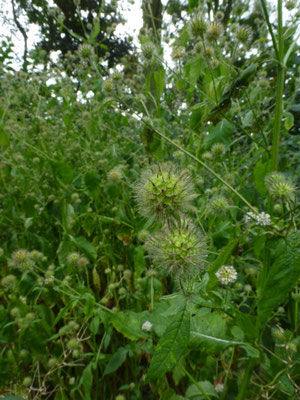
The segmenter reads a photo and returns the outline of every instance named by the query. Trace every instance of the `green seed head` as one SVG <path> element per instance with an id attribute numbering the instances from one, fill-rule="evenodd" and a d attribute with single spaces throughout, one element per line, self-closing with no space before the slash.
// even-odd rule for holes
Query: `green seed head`
<path id="1" fill-rule="evenodd" d="M 220 215 L 224 215 L 227 211 L 229 207 L 229 206 L 228 202 L 226 198 L 222 196 L 217 196 L 219 197 L 212 198 L 210 201 L 209 206 L 209 210 L 211 214 Z"/>
<path id="2" fill-rule="evenodd" d="M 5 276 L 1 281 L 2 286 L 7 288 L 13 286 L 16 280 L 16 277 L 14 275 L 10 274 L 10 275 Z"/>
<path id="3" fill-rule="evenodd" d="M 240 27 L 236 32 L 236 37 L 238 41 L 245 45 L 250 42 L 251 42 L 253 36 L 252 31 L 249 27 Z"/>
<path id="4" fill-rule="evenodd" d="M 150 60 L 151 60 L 155 52 L 155 45 L 151 42 L 147 42 L 143 44 L 141 48 L 142 52 L 143 55 L 145 59 Z"/>
<path id="5" fill-rule="evenodd" d="M 78 262 L 80 258 L 80 254 L 76 252 L 73 252 L 68 254 L 67 259 L 68 264 L 73 265 L 78 265 Z"/>
<path id="6" fill-rule="evenodd" d="M 172 164 L 161 164 L 152 166 L 142 173 L 141 179 L 136 188 L 136 199 L 138 203 L 140 212 L 144 217 L 149 218 L 154 216 L 156 220 L 169 223 L 172 220 L 176 219 L 187 211 L 192 209 L 191 202 L 196 196 L 189 172 L 185 171 L 178 172 Z"/>
<path id="7" fill-rule="evenodd" d="M 152 236 L 146 241 L 145 246 L 152 257 L 156 265 L 177 278 L 194 275 L 195 276 L 203 266 L 206 255 L 206 243 L 203 235 L 189 220 L 181 220 L 180 222 L 176 222 L 172 227 L 168 228 L 166 227 Z"/>
<path id="8" fill-rule="evenodd" d="M 291 199 L 294 193 L 295 189 L 291 182 L 282 174 L 277 172 L 275 172 L 270 174 L 265 178 L 265 182 L 269 192 L 274 198 L 280 198 L 284 199 L 289 200 Z"/>
<path id="9" fill-rule="evenodd" d="M 196 38 L 201 37 L 207 32 L 208 27 L 207 23 L 204 19 L 200 14 L 196 14 L 190 21 L 189 26 L 189 31 L 191 36 Z"/>
<path id="10" fill-rule="evenodd" d="M 226 148 L 224 144 L 222 143 L 216 143 L 212 146 L 211 151 L 212 154 L 214 159 L 218 159 L 222 157 L 226 152 Z"/>

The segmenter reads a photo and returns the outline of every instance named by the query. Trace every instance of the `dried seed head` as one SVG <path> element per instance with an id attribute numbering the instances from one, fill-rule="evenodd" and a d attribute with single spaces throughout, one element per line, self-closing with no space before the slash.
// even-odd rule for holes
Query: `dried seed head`
<path id="1" fill-rule="evenodd" d="M 171 164 L 166 164 L 154 165 L 142 173 L 141 179 L 136 188 L 136 199 L 138 203 L 140 213 L 147 218 L 153 217 L 157 220 L 168 223 L 173 220 L 177 219 L 187 211 L 192 209 L 191 202 L 196 196 L 190 174 L 186 169 L 180 172 Z"/>
<path id="2" fill-rule="evenodd" d="M 156 265 L 164 270 L 176 278 L 184 278 L 197 275 L 197 274 L 203 266 L 206 255 L 206 241 L 204 235 L 188 220 L 181 220 L 180 222 L 176 222 L 173 227 L 166 227 L 152 236 L 146 241 L 145 246 L 152 257 Z"/>

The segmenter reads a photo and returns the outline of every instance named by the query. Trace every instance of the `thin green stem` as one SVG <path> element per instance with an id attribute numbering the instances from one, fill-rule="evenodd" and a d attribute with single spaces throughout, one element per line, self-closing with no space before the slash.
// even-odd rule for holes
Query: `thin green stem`
<path id="1" fill-rule="evenodd" d="M 207 400 L 211 400 L 211 399 L 206 393 L 196 380 L 193 377 L 184 367 L 183 365 L 179 364 L 178 364 L 179 366 L 183 371 L 189 378 L 194 384 L 202 394 Z"/>
<path id="2" fill-rule="evenodd" d="M 227 187 L 238 197 L 256 214 L 257 214 L 257 210 L 237 191 L 229 184 L 219 175 L 202 161 L 179 145 L 157 130 L 153 127 L 152 126 L 153 131 L 165 140 L 170 143 L 198 163 L 210 173 Z"/>
<path id="3" fill-rule="evenodd" d="M 252 371 L 256 363 L 256 361 L 253 357 L 248 363 L 242 380 L 238 394 L 237 399 L 238 400 L 243 400 L 245 399 L 247 387 L 251 377 Z"/>
<path id="4" fill-rule="evenodd" d="M 269 17 L 265 0 L 261 0 L 261 3 L 266 21 L 272 40 L 274 49 L 276 56 L 277 59 L 279 59 L 279 54 L 276 39 L 273 30 L 272 26 L 269 20 Z"/>
<path id="5" fill-rule="evenodd" d="M 284 53 L 282 17 L 282 0 L 278 0 L 278 42 L 279 46 L 278 59 L 278 79 L 276 95 L 276 102 L 275 111 L 274 126 L 272 142 L 271 157 L 271 171 L 276 171 L 278 167 L 279 144 L 282 115 L 283 101 L 284 79 L 285 73 L 285 69 L 283 65 Z"/>

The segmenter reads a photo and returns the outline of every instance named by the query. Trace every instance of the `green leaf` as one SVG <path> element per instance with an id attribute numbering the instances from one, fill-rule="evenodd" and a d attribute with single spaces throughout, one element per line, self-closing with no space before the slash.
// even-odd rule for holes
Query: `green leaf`
<path id="1" fill-rule="evenodd" d="M 255 185 L 258 191 L 263 198 L 267 193 L 267 189 L 264 182 L 265 177 L 270 171 L 270 163 L 269 161 L 265 162 L 261 158 L 256 164 L 254 168 L 253 175 Z"/>
<path id="2" fill-rule="evenodd" d="M 135 340 L 141 338 L 148 338 L 148 335 L 144 333 L 141 329 L 142 323 L 145 321 L 140 319 L 143 318 L 139 314 L 132 311 L 126 311 L 124 312 L 119 312 L 114 314 L 110 314 L 109 317 L 110 320 L 115 329 L 126 337 L 131 340 Z"/>
<path id="3" fill-rule="evenodd" d="M 211 147 L 213 144 L 218 143 L 223 143 L 227 145 L 229 145 L 231 141 L 232 135 L 235 130 L 235 126 L 231 123 L 225 119 L 221 121 L 215 126 L 209 129 L 209 133 L 204 139 L 204 145 L 207 147 Z"/>
<path id="4" fill-rule="evenodd" d="M 84 237 L 80 237 L 76 238 L 71 235 L 69 235 L 69 237 L 72 243 L 76 245 L 76 247 L 82 251 L 93 260 L 95 261 L 97 258 L 97 248 L 85 238 Z"/>
<path id="5" fill-rule="evenodd" d="M 4 130 L 3 125 L 1 125 L 0 128 L 0 146 L 5 147 L 7 147 L 9 145 L 9 141 L 7 133 Z"/>
<path id="6" fill-rule="evenodd" d="M 163 376 L 167 372 L 171 370 L 179 361 L 186 351 L 189 342 L 190 328 L 190 316 L 186 308 L 186 303 L 185 303 L 171 322 L 160 339 L 157 345 L 148 371 L 147 378 L 148 381 L 156 379 Z"/>
<path id="7" fill-rule="evenodd" d="M 58 257 L 59 263 L 59 264 L 63 266 L 67 264 L 67 260 L 68 254 L 72 251 L 72 247 L 73 247 L 70 241 L 66 238 L 64 238 L 60 244 L 58 248 L 56 253 Z"/>
<path id="8" fill-rule="evenodd" d="M 134 248 L 133 259 L 136 278 L 139 278 L 145 270 L 146 266 L 145 257 L 145 253 L 144 248 L 143 246 L 139 246 Z"/>
<path id="9" fill-rule="evenodd" d="M 7 395 L 1 399 L 6 400 L 24 400 L 26 399 L 17 396 L 11 395 Z"/>
<path id="10" fill-rule="evenodd" d="M 72 167 L 61 161 L 55 161 L 53 162 L 52 163 L 52 167 L 54 175 L 54 176 L 64 184 L 71 184 L 73 181 L 73 171 Z"/>
<path id="11" fill-rule="evenodd" d="M 201 400 L 206 399 L 206 398 L 195 384 L 191 384 L 188 388 L 186 392 L 186 396 L 188 399 L 197 400 Z M 207 381 L 202 381 L 198 382 L 198 384 L 205 393 L 205 394 L 209 396 L 218 397 L 218 396 L 214 388 L 214 386 L 211 382 Z"/>
<path id="12" fill-rule="evenodd" d="M 185 68 L 187 76 L 188 77 L 191 84 L 191 85 L 195 85 L 198 79 L 202 72 L 203 64 L 203 59 L 202 57 L 198 55 L 189 62 L 186 64 Z"/>
<path id="13" fill-rule="evenodd" d="M 285 116 L 284 125 L 287 131 L 289 131 L 294 125 L 294 115 L 292 113 L 288 112 L 287 112 L 283 115 Z"/>
<path id="14" fill-rule="evenodd" d="M 164 90 L 165 84 L 165 71 L 163 67 L 160 67 L 158 71 L 155 71 L 153 72 L 155 84 L 156 94 L 155 92 L 158 102 Z"/>
<path id="15" fill-rule="evenodd" d="M 289 235 L 286 239 L 287 240 L 281 239 L 276 249 L 274 257 L 275 262 L 271 266 L 269 271 L 264 280 L 264 281 L 259 280 L 258 292 L 259 296 L 258 301 L 258 323 L 260 327 L 265 326 L 273 310 L 277 309 L 285 300 L 288 294 L 297 283 L 300 277 L 300 249 L 299 245 L 300 241 L 300 231 Z"/>
<path id="16" fill-rule="evenodd" d="M 104 372 L 104 376 L 107 375 L 108 375 L 116 371 L 125 361 L 129 350 L 125 347 L 121 347 L 115 352 L 110 360 L 106 366 Z"/>
<path id="17" fill-rule="evenodd" d="M 99 185 L 100 181 L 100 177 L 97 171 L 89 170 L 91 171 L 87 171 L 84 177 L 84 181 L 85 185 L 90 192 L 95 192 L 97 189 Z"/>
<path id="18" fill-rule="evenodd" d="M 86 400 L 91 400 L 91 392 L 93 381 L 93 371 L 92 373 L 93 362 L 90 362 L 84 370 L 82 374 L 82 376 L 80 380 L 80 385 L 81 383 L 84 389 L 85 399 Z"/>

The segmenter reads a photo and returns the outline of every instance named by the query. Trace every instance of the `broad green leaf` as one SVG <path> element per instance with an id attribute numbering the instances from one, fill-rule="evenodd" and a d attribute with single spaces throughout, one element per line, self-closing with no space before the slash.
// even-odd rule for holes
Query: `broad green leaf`
<path id="1" fill-rule="evenodd" d="M 141 329 L 142 324 L 144 321 L 144 319 L 142 320 L 140 315 L 132 311 L 125 311 L 123 312 L 119 312 L 114 314 L 110 314 L 109 317 L 110 320 L 115 329 L 126 337 L 131 340 L 135 340 L 141 338 L 148 338 L 148 335 L 144 333 Z"/>
<path id="2" fill-rule="evenodd" d="M 190 316 L 186 308 L 186 303 L 185 303 L 171 322 L 160 339 L 157 345 L 148 371 L 147 378 L 148 381 L 156 379 L 165 375 L 165 373 L 171 370 L 179 361 L 186 351 L 189 342 L 190 328 Z"/>
<path id="3" fill-rule="evenodd" d="M 90 362 L 84 370 L 82 374 L 82 376 L 80 380 L 80 385 L 81 383 L 84 389 L 85 399 L 87 400 L 91 400 L 91 393 L 93 382 L 93 371 L 92 373 L 93 362 Z"/>
<path id="4" fill-rule="evenodd" d="M 186 393 L 186 397 L 187 399 L 196 400 L 201 400 L 206 399 L 208 398 L 203 395 L 203 391 L 208 396 L 218 397 L 218 395 L 216 392 L 212 383 L 208 381 L 201 381 L 197 383 L 202 390 L 202 391 L 194 384 L 190 385 L 187 390 Z"/>
<path id="5" fill-rule="evenodd" d="M 104 376 L 107 375 L 108 375 L 116 371 L 125 361 L 129 350 L 125 347 L 121 347 L 115 352 L 110 360 L 106 366 L 104 372 Z"/>
<path id="6" fill-rule="evenodd" d="M 211 312 L 203 314 L 200 309 L 199 313 L 195 315 L 192 319 L 191 328 L 191 346 L 199 348 L 200 345 L 202 351 L 208 354 L 214 354 L 223 348 L 229 345 L 231 341 L 226 333 L 226 321 L 223 317 L 223 314 L 216 312 Z"/>
<path id="7" fill-rule="evenodd" d="M 256 338 L 258 334 L 256 326 L 256 316 L 248 314 L 245 314 L 236 309 L 234 312 L 236 318 L 236 322 L 239 327 L 241 328 L 244 333 L 246 338 L 250 339 L 254 339 Z"/>
<path id="8" fill-rule="evenodd" d="M 191 84 L 194 85 L 195 85 L 198 79 L 202 72 L 203 63 L 203 59 L 202 57 L 198 55 L 199 56 L 194 57 L 191 61 L 186 64 L 185 68 L 187 76 L 188 77 Z"/>
<path id="9" fill-rule="evenodd" d="M 6 400 L 24 400 L 26 399 L 17 396 L 11 395 L 7 395 L 1 399 Z"/>
<path id="10" fill-rule="evenodd" d="M 165 71 L 163 67 L 160 67 L 158 71 L 155 71 L 153 72 L 155 84 L 156 93 L 156 97 L 159 102 L 159 100 L 164 90 L 165 82 Z"/>
<path id="11" fill-rule="evenodd" d="M 97 248 L 85 238 L 84 237 L 80 237 L 76 238 L 71 235 L 69 235 L 69 237 L 72 243 L 74 243 L 78 249 L 82 251 L 94 261 L 97 259 Z"/>
<path id="12" fill-rule="evenodd" d="M 229 145 L 231 141 L 232 135 L 235 130 L 235 126 L 231 123 L 225 119 L 221 121 L 215 126 L 209 129 L 209 133 L 204 139 L 204 145 L 207 147 L 211 147 L 213 144 L 218 143 L 223 143 L 227 145 Z"/>
<path id="13" fill-rule="evenodd" d="M 72 167 L 65 163 L 61 161 L 56 161 L 52 162 L 52 167 L 54 175 L 54 176 L 64 184 L 71 184 L 73 181 L 73 171 Z"/>
<path id="14" fill-rule="evenodd" d="M 267 323 L 272 311 L 276 310 L 286 299 L 288 294 L 297 283 L 300 277 L 300 233 L 296 232 L 289 235 L 286 240 L 281 239 L 276 249 L 274 257 L 275 262 L 271 265 L 270 269 L 263 283 L 260 279 L 258 290 L 259 295 L 258 302 L 258 320 L 259 326 L 263 327 Z"/>

